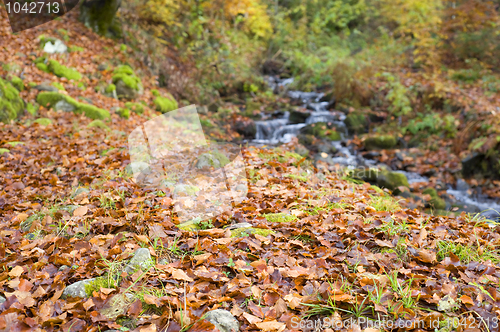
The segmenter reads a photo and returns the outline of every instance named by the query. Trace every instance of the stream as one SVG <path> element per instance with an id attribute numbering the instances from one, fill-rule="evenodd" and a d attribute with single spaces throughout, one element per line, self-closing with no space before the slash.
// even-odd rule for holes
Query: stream
<path id="1" fill-rule="evenodd" d="M 353 149 L 347 145 L 349 137 L 344 121 L 346 117 L 342 112 L 327 110 L 328 102 L 322 101 L 324 94 L 316 92 L 307 92 L 290 90 L 286 91 L 289 84 L 293 83 L 293 78 L 281 79 L 269 77 L 268 84 L 275 93 L 284 89 L 290 98 L 300 102 L 303 107 L 311 111 L 304 123 L 291 124 L 289 120 L 290 116 L 289 112 L 275 112 L 282 115 L 277 118 L 256 121 L 256 136 L 252 143 L 258 145 L 276 145 L 290 142 L 292 138 L 297 136 L 302 128 L 309 124 L 320 122 L 333 122 L 342 134 L 342 141 L 331 142 L 337 151 L 332 157 L 335 164 L 352 169 L 360 167 L 377 168 L 381 166 L 377 161 L 364 158 Z M 465 181 L 458 179 L 456 188 L 447 183 L 447 194 L 465 208 L 459 210 L 474 213 L 479 212 L 490 219 L 500 221 L 500 203 L 470 189 Z M 406 175 L 409 183 L 425 183 L 430 182 L 428 178 L 417 173 L 398 170 L 392 170 Z"/>

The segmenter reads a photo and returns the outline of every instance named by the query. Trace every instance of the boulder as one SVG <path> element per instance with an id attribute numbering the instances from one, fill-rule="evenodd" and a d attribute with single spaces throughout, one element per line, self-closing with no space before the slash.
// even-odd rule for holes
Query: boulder
<path id="1" fill-rule="evenodd" d="M 33 88 L 40 91 L 58 92 L 59 90 L 59 89 L 53 86 L 48 84 L 43 83 L 39 85 L 37 85 Z"/>
<path id="2" fill-rule="evenodd" d="M 76 282 L 66 287 L 63 292 L 62 295 L 63 298 L 72 297 L 82 298 L 86 298 L 87 296 L 86 288 L 85 286 L 90 284 L 96 280 L 96 278 L 90 278 L 92 279 L 88 279 Z"/>
<path id="3" fill-rule="evenodd" d="M 63 99 L 54 104 L 56 105 L 52 108 L 57 111 L 72 112 L 74 112 L 76 109 L 77 108 L 73 105 L 69 103 L 64 99 Z"/>
<path id="4" fill-rule="evenodd" d="M 432 208 L 436 210 L 442 210 L 446 209 L 446 202 L 441 198 L 439 196 L 437 192 L 434 188 L 428 188 L 423 191 L 423 194 L 427 194 L 431 196 L 431 200 L 427 202 L 426 206 Z"/>
<path id="5" fill-rule="evenodd" d="M 247 117 L 238 117 L 233 123 L 233 129 L 238 133 L 244 137 L 244 138 L 251 139 L 255 138 L 256 136 L 257 129 L 255 121 Z"/>
<path id="6" fill-rule="evenodd" d="M 229 311 L 221 309 L 217 309 L 208 312 L 204 316 L 205 319 L 215 325 L 216 328 L 221 332 L 239 332 L 239 322 Z"/>
<path id="7" fill-rule="evenodd" d="M 18 117 L 24 110 L 25 103 L 20 96 L 18 91 L 10 82 L 0 78 L 0 122 L 6 123 L 18 118 Z"/>
<path id="8" fill-rule="evenodd" d="M 304 110 L 294 109 L 290 111 L 289 119 L 289 123 L 293 124 L 304 123 L 305 123 L 307 118 L 311 115 L 311 112 L 307 110 Z"/>
<path id="9" fill-rule="evenodd" d="M 354 134 L 359 134 L 367 132 L 368 127 L 368 123 L 367 119 L 365 115 L 359 112 L 352 112 L 346 116 L 345 123 L 349 131 L 350 132 Z"/>
<path id="10" fill-rule="evenodd" d="M 134 99 L 143 94 L 143 88 L 141 80 L 135 74 L 131 67 L 127 65 L 123 65 L 115 68 L 113 72 L 112 83 L 115 85 L 116 93 L 119 99 Z"/>
<path id="11" fill-rule="evenodd" d="M 474 152 L 462 160 L 462 174 L 464 178 L 478 177 L 496 179 L 500 179 L 500 159 L 497 148 L 493 148 L 486 153 Z"/>
<path id="12" fill-rule="evenodd" d="M 396 194 L 399 193 L 398 187 L 402 186 L 409 188 L 409 184 L 407 178 L 404 174 L 387 170 L 381 170 L 378 174 L 376 178 L 376 182 L 380 187 L 384 187 L 389 189 L 395 192 Z"/>
<path id="13" fill-rule="evenodd" d="M 138 248 L 135 253 L 133 257 L 127 265 L 124 270 L 127 273 L 131 274 L 140 269 L 142 270 L 146 270 L 147 269 L 153 265 L 153 261 L 151 257 L 151 255 L 148 248 Z"/>
<path id="14" fill-rule="evenodd" d="M 121 0 L 97 0 L 95 1 L 84 1 L 80 7 L 80 19 L 85 25 L 87 27 L 99 34 L 111 38 L 119 38 L 122 34 L 120 22 L 115 16 L 116 13 L 121 3 Z"/>
<path id="15" fill-rule="evenodd" d="M 58 105 L 68 107 L 66 104 L 72 105 L 74 108 L 73 112 L 77 114 L 84 113 L 88 118 L 95 119 L 105 119 L 111 117 L 108 111 L 89 104 L 81 103 L 70 97 L 64 94 L 56 92 L 47 92 L 43 91 L 45 92 L 40 92 L 37 96 L 37 103 L 45 107 L 49 108 L 53 108 L 60 101 L 66 102 Z"/>
<path id="16" fill-rule="evenodd" d="M 396 146 L 397 142 L 396 138 L 392 135 L 372 135 L 367 137 L 366 137 L 364 141 L 364 146 L 366 150 L 388 149 L 390 149 Z"/>

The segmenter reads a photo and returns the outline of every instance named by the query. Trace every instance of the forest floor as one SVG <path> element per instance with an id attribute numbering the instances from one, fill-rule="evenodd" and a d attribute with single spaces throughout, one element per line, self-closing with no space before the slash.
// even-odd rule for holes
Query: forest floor
<path id="1" fill-rule="evenodd" d="M 36 115 L 26 115 L 18 122 L 0 126 L 0 147 L 9 150 L 0 156 L 0 294 L 5 300 L 0 305 L 0 331 L 104 331 L 108 329 L 143 331 L 217 331 L 202 315 L 213 309 L 226 309 L 235 317 L 243 331 L 312 331 L 319 326 L 324 330 L 369 331 L 395 328 L 440 331 L 499 331 L 500 299 L 500 227 L 464 213 L 456 217 L 434 216 L 418 210 L 404 209 L 390 193 L 367 183 L 357 184 L 345 174 L 329 172 L 292 152 L 296 141 L 274 149 L 247 147 L 242 149 L 249 185 L 247 199 L 193 231 L 178 229 L 179 219 L 173 211 L 173 202 L 169 190 L 152 190 L 140 187 L 125 170 L 129 162 L 128 133 L 157 114 L 148 108 L 143 115 L 132 113 L 128 120 L 113 113 L 103 126 L 88 126 L 93 120 L 71 113 L 39 108 Z M 72 98 L 89 101 L 101 108 L 123 107 L 124 103 L 95 91 L 95 85 L 111 79 L 111 70 L 97 70 L 101 63 L 130 63 L 142 79 L 145 92 L 140 99 L 151 106 L 155 82 L 144 67 L 113 41 L 97 36 L 75 20 L 74 14 L 33 29 L 12 35 L 5 15 L 0 19 L 1 57 L 4 64 L 0 72 L 3 78 L 12 70 L 33 84 L 20 94 L 25 101 L 34 101 L 38 91 L 31 86 L 49 82 L 58 82 Z M 39 70 L 33 61 L 43 55 L 38 38 L 43 34 L 68 37 L 66 43 L 73 51 L 57 57 L 67 66 L 75 68 L 84 76 L 80 85 Z M 88 278 L 102 278 L 85 298 L 63 296 L 65 287 Z M 150 264 L 130 274 L 123 272 L 127 262 L 141 248 L 147 248 L 151 257 Z M 225 227 L 248 222 L 252 227 L 231 230 Z"/>

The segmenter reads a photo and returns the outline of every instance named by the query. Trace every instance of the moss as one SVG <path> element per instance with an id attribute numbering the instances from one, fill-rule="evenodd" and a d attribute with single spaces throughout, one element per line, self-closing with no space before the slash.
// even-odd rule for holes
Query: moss
<path id="1" fill-rule="evenodd" d="M 185 231 L 193 231 L 200 230 L 200 224 L 199 220 L 191 220 L 177 225 L 178 228 Z"/>
<path id="2" fill-rule="evenodd" d="M 98 277 L 91 281 L 85 284 L 85 290 L 87 297 L 91 297 L 94 291 L 95 292 L 99 292 L 101 288 L 116 288 L 118 283 L 111 278 Z"/>
<path id="3" fill-rule="evenodd" d="M 75 113 L 78 114 L 84 113 L 88 118 L 95 119 L 105 119 L 111 117 L 108 111 L 97 107 L 92 105 L 81 103 L 70 97 L 66 95 L 56 92 L 40 92 L 37 97 L 37 101 L 39 104 L 49 108 L 53 107 L 58 101 L 64 100 L 75 107 Z"/>
<path id="4" fill-rule="evenodd" d="M 428 206 L 434 209 L 440 210 L 444 210 L 446 207 L 446 202 L 441 198 L 439 196 L 437 192 L 434 188 L 428 188 L 423 191 L 423 194 L 427 194 L 431 196 L 431 200 L 428 201 Z"/>
<path id="5" fill-rule="evenodd" d="M 295 215 L 291 215 L 283 213 L 275 213 L 271 214 L 264 214 L 263 217 L 266 218 L 267 221 L 272 222 L 290 222 L 298 220 L 298 219 Z"/>
<path id="6" fill-rule="evenodd" d="M 26 107 L 27 112 L 32 115 L 36 115 L 37 111 L 37 109 L 32 103 L 28 103 Z"/>
<path id="7" fill-rule="evenodd" d="M 95 120 L 91 122 L 86 126 L 89 128 L 98 128 L 102 129 L 109 130 L 109 128 L 105 123 L 100 120 Z"/>
<path id="8" fill-rule="evenodd" d="M 115 17 L 116 12 L 120 4 L 120 0 L 108 0 L 110 1 L 84 2 L 80 7 L 80 20 L 89 28 L 101 35 L 109 37 L 119 37 L 112 26 L 118 22 L 118 21 Z"/>
<path id="9" fill-rule="evenodd" d="M 61 83 L 57 82 L 53 82 L 52 85 L 53 86 L 57 88 L 59 90 L 65 91 L 65 88 Z"/>
<path id="10" fill-rule="evenodd" d="M 121 108 L 116 111 L 116 113 L 122 118 L 129 119 L 130 115 L 130 110 L 126 108 Z"/>
<path id="11" fill-rule="evenodd" d="M 18 141 L 13 141 L 11 142 L 7 142 L 6 144 L 12 147 L 14 147 L 18 145 L 22 145 L 25 143 Z"/>
<path id="12" fill-rule="evenodd" d="M 366 132 L 367 127 L 368 123 L 366 118 L 364 114 L 358 112 L 354 112 L 349 114 L 348 114 L 345 120 L 345 123 L 349 131 L 353 133 L 358 134 Z"/>
<path id="13" fill-rule="evenodd" d="M 381 149 L 390 149 L 396 146 L 397 142 L 396 138 L 394 136 L 390 135 L 373 135 L 375 136 L 370 136 L 365 139 L 364 141 L 364 145 L 366 150 Z"/>
<path id="14" fill-rule="evenodd" d="M 16 76 L 12 76 L 10 82 L 11 80 L 11 83 L 16 89 L 20 91 L 24 91 L 24 84 L 22 79 Z"/>
<path id="15" fill-rule="evenodd" d="M 151 90 L 152 95 L 156 97 L 160 96 L 160 94 L 158 90 L 154 89 Z"/>
<path id="16" fill-rule="evenodd" d="M 332 131 L 327 137 L 329 137 L 327 138 L 333 141 L 340 141 L 342 138 L 340 133 L 336 131 Z"/>
<path id="17" fill-rule="evenodd" d="M 141 81 L 135 74 L 131 67 L 127 65 L 121 65 L 123 66 L 118 66 L 113 72 L 112 82 L 115 84 L 120 81 L 121 81 L 128 87 L 132 89 L 137 91 L 140 89 Z"/>
<path id="18" fill-rule="evenodd" d="M 34 123 L 36 123 L 42 126 L 47 126 L 51 124 L 52 124 L 52 120 L 47 118 L 40 118 L 34 121 Z"/>
<path id="19" fill-rule="evenodd" d="M 0 78 L 0 122 L 8 122 L 15 119 L 23 112 L 24 108 L 24 102 L 19 95 L 19 91 L 9 82 Z"/>
<path id="20" fill-rule="evenodd" d="M 126 52 L 127 50 L 127 45 L 123 44 L 121 44 L 120 47 L 120 51 L 122 52 Z"/>
<path id="21" fill-rule="evenodd" d="M 8 149 L 4 148 L 0 148 L 0 156 L 6 153 L 8 153 L 11 151 Z"/>
<path id="22" fill-rule="evenodd" d="M 302 136 L 305 137 L 309 136 L 318 138 L 326 138 L 333 141 L 337 141 L 341 140 L 341 134 L 333 127 L 324 122 L 318 122 L 316 123 L 310 124 L 306 126 L 301 129 Z"/>
<path id="23" fill-rule="evenodd" d="M 154 103 L 156 107 L 156 111 L 163 113 L 166 113 L 177 109 L 178 108 L 178 104 L 174 99 L 170 99 L 165 97 L 158 96 L 154 101 Z"/>
<path id="24" fill-rule="evenodd" d="M 143 114 L 145 109 L 144 110 L 144 106 L 142 104 L 138 103 L 127 102 L 126 104 L 125 102 L 125 107 L 133 112 L 137 114 Z"/>
<path id="25" fill-rule="evenodd" d="M 42 35 L 39 36 L 40 46 L 43 49 L 46 43 L 50 42 L 54 44 L 57 39 L 53 37 L 42 34 Z"/>
<path id="26" fill-rule="evenodd" d="M 231 237 L 243 237 L 248 236 L 251 234 L 257 234 L 263 236 L 267 236 L 271 234 L 275 234 L 274 230 L 259 228 L 255 228 L 249 227 L 247 228 L 238 228 L 231 231 Z"/>
<path id="27" fill-rule="evenodd" d="M 116 85 L 114 84 L 110 84 L 106 87 L 105 92 L 109 94 L 115 91 L 116 91 Z"/>
<path id="28" fill-rule="evenodd" d="M 78 103 L 78 107 L 76 111 L 74 112 L 82 112 L 86 115 L 85 116 L 91 119 L 97 119 L 101 120 L 105 119 L 110 118 L 110 115 L 108 111 L 89 104 Z"/>
<path id="29" fill-rule="evenodd" d="M 401 186 L 406 187 L 410 187 L 406 176 L 401 173 L 384 170 L 379 172 L 378 173 L 376 179 L 378 185 L 385 187 L 391 190 L 395 191 L 396 195 L 399 192 L 397 188 Z"/>
<path id="30" fill-rule="evenodd" d="M 47 72 L 45 73 L 50 73 L 50 71 L 48 67 L 45 63 L 41 63 L 41 62 L 36 64 L 36 67 L 42 71 Z"/>
<path id="31" fill-rule="evenodd" d="M 73 80 L 77 81 L 81 80 L 82 76 L 77 70 L 70 68 L 60 64 L 59 62 L 54 59 L 50 59 L 52 60 L 49 60 L 48 69 L 54 74 L 59 77 L 64 77 L 68 79 L 69 80 Z"/>

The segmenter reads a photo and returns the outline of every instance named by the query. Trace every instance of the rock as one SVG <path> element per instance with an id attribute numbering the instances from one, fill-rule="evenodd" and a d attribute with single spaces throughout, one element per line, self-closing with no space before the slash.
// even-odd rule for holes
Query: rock
<path id="1" fill-rule="evenodd" d="M 295 109 L 290 111 L 289 119 L 289 123 L 293 124 L 304 123 L 305 123 L 306 119 L 311 115 L 311 112 L 306 110 L 301 110 Z"/>
<path id="2" fill-rule="evenodd" d="M 366 150 L 386 149 L 390 149 L 396 146 L 397 142 L 396 138 L 394 136 L 390 135 L 373 135 L 366 137 L 364 141 L 364 146 Z"/>
<path id="3" fill-rule="evenodd" d="M 121 99 L 134 99 L 143 94 L 143 88 L 141 80 L 135 74 L 131 67 L 127 65 L 123 65 L 115 68 L 112 79 L 113 84 L 115 84 L 117 97 Z"/>
<path id="4" fill-rule="evenodd" d="M 368 151 L 370 152 L 363 153 L 363 157 L 366 159 L 376 159 L 376 158 L 381 156 L 382 154 L 380 152 L 374 151 Z"/>
<path id="5" fill-rule="evenodd" d="M 80 9 L 80 15 L 79 19 L 84 23 L 86 27 L 101 35 L 111 38 L 119 38 L 122 34 L 120 22 L 115 16 L 121 2 L 120 0 L 109 0 L 105 1 L 86 1 L 81 4 Z"/>
<path id="6" fill-rule="evenodd" d="M 44 91 L 57 92 L 59 91 L 58 88 L 55 87 L 51 85 L 42 83 L 43 84 L 37 85 L 33 88 L 36 89 L 40 91 Z"/>
<path id="7" fill-rule="evenodd" d="M 279 75 L 283 72 L 284 68 L 284 64 L 282 61 L 271 59 L 269 59 L 264 62 L 262 66 L 262 73 L 265 75 L 270 75 L 272 76 Z"/>
<path id="8" fill-rule="evenodd" d="M 409 184 L 407 178 L 404 174 L 396 172 L 385 170 L 381 170 L 378 174 L 376 178 L 377 184 L 381 187 L 385 187 L 391 190 L 396 194 L 400 193 L 399 192 L 398 187 L 403 186 L 409 188 Z"/>
<path id="9" fill-rule="evenodd" d="M 361 113 L 357 112 L 352 112 L 346 116 L 345 123 L 349 131 L 350 132 L 354 134 L 359 134 L 367 132 L 368 126 L 368 122 L 365 115 Z"/>
<path id="10" fill-rule="evenodd" d="M 46 42 L 44 46 L 43 51 L 46 53 L 52 54 L 57 53 L 66 53 L 68 49 L 67 47 L 61 40 L 57 39 L 52 43 L 51 41 Z"/>
<path id="11" fill-rule="evenodd" d="M 91 284 L 92 282 L 96 280 L 96 278 L 90 278 L 92 279 L 88 279 L 76 282 L 66 287 L 63 292 L 62 295 L 63 298 L 71 297 L 86 298 L 87 294 L 85 289 L 85 285 Z"/>
<path id="12" fill-rule="evenodd" d="M 305 126 L 306 127 L 301 128 L 300 133 L 307 135 L 312 135 L 318 138 L 331 140 L 335 141 L 341 139 L 341 136 L 337 128 L 334 124 L 328 124 L 324 122 L 313 123 Z"/>
<path id="13" fill-rule="evenodd" d="M 483 154 L 485 153 L 474 152 L 467 157 L 462 160 L 462 174 L 464 178 L 479 177 L 485 178 L 500 179 L 500 160 L 498 156 L 497 148 L 493 148 L 488 151 L 489 153 Z"/>
<path id="14" fill-rule="evenodd" d="M 239 332 L 239 322 L 229 311 L 221 309 L 217 309 L 208 312 L 204 316 L 205 319 L 215 325 L 216 328 L 221 332 Z"/>
<path id="15" fill-rule="evenodd" d="M 69 266 L 65 265 L 63 265 L 59 267 L 58 271 L 63 271 L 69 268 Z"/>
<path id="16" fill-rule="evenodd" d="M 456 189 L 459 191 L 467 191 L 469 188 L 468 184 L 462 179 L 458 179 L 456 185 Z"/>
<path id="17" fill-rule="evenodd" d="M 144 270 L 149 268 L 153 263 L 149 249 L 145 248 L 138 248 L 135 253 L 133 257 L 127 265 L 124 270 L 125 272 L 130 274 L 133 273 L 139 269 Z"/>
<path id="18" fill-rule="evenodd" d="M 74 112 L 76 109 L 76 107 L 65 100 L 60 100 L 53 106 L 54 110 L 59 111 L 70 112 Z"/>
<path id="19" fill-rule="evenodd" d="M 210 167 L 219 168 L 223 167 L 230 163 L 230 161 L 225 155 L 220 152 L 215 150 L 215 151 L 210 152 L 201 154 L 198 158 L 198 160 L 196 164 L 196 168 L 201 169 L 206 167 Z"/>
<path id="20" fill-rule="evenodd" d="M 207 106 L 197 106 L 197 113 L 200 114 L 207 115 L 209 111 Z"/>
<path id="21" fill-rule="evenodd" d="M 8 123 L 12 120 L 17 119 L 24 110 L 25 103 L 20 96 L 18 90 L 8 81 L 0 78 L 0 122 Z"/>
<path id="22" fill-rule="evenodd" d="M 256 137 L 257 128 L 256 125 L 255 121 L 247 117 L 238 117 L 238 118 L 233 124 L 233 129 L 245 138 L 250 139 L 252 139 Z"/>
<path id="23" fill-rule="evenodd" d="M 125 314 L 128 309 L 136 299 L 135 296 L 130 293 L 126 293 L 124 294 L 119 294 L 113 295 L 99 311 L 101 314 L 111 320 L 115 320 L 119 316 Z"/>
<path id="24" fill-rule="evenodd" d="M 426 205 L 431 208 L 438 210 L 444 210 L 446 207 L 446 202 L 441 198 L 439 196 L 437 192 L 434 188 L 428 188 L 423 191 L 423 194 L 427 194 L 431 196 L 431 200 L 428 201 Z"/>
<path id="25" fill-rule="evenodd" d="M 314 159 L 316 165 L 319 161 L 321 161 L 326 163 L 329 165 L 335 165 L 335 163 L 331 156 L 329 154 L 322 152 L 324 153 L 319 153 L 315 154 Z"/>
<path id="26" fill-rule="evenodd" d="M 104 63 L 100 64 L 99 64 L 97 68 L 98 71 L 103 71 L 108 69 L 109 68 L 108 64 Z"/>

